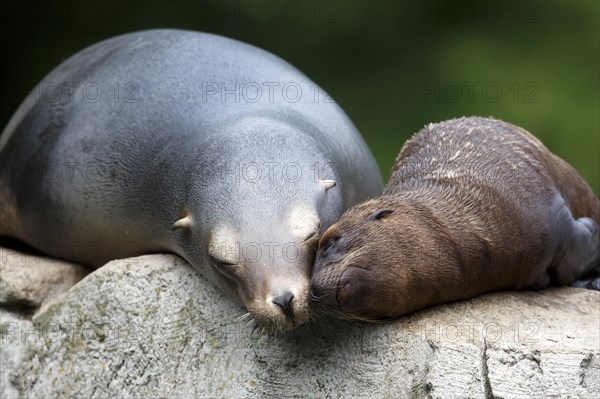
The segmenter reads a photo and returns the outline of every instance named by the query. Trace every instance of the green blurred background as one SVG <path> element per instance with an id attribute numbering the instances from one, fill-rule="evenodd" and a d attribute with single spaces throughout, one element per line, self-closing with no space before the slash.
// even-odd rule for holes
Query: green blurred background
<path id="1" fill-rule="evenodd" d="M 329 91 L 354 122 L 366 139 L 386 179 L 396 155 L 407 138 L 427 123 L 467 115 L 493 116 L 521 126 L 535 134 L 554 152 L 575 166 L 598 194 L 600 190 L 600 117 L 599 113 L 600 71 L 600 1 L 496 1 L 490 2 L 420 1 L 121 1 L 76 1 L 16 2 L 3 6 L 3 58 L 1 122 L 4 126 L 21 101 L 41 78 L 63 59 L 92 43 L 120 33 L 149 28 L 170 27 L 212 32 L 245 41 L 265 49 L 287 60 Z"/>

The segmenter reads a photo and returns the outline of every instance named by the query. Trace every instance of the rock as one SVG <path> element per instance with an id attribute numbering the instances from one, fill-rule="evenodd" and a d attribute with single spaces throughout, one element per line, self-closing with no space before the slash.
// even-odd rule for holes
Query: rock
<path id="1" fill-rule="evenodd" d="M 90 269 L 68 262 L 51 258 L 32 255 L 5 248 L 0 247 L 0 306 L 7 307 L 35 309 L 66 291 L 89 273 Z"/>
<path id="2" fill-rule="evenodd" d="M 246 312 L 196 273 L 187 263 L 172 255 L 149 255 L 111 262 L 88 276 L 36 314 L 32 321 L 20 320 L 2 311 L 2 368 L 0 396 L 36 398 L 55 397 L 362 397 L 506 398 L 597 397 L 600 393 L 600 292 L 574 288 L 564 288 L 533 292 L 509 292 L 486 295 L 470 300 L 430 308 L 389 324 L 363 324 L 321 318 L 312 324 L 278 337 L 262 336 L 237 319 Z"/>
<path id="3" fill-rule="evenodd" d="M 17 369 L 22 365 L 25 352 L 25 344 L 21 340 L 21 334 L 16 334 L 18 328 L 21 331 L 32 331 L 32 323 L 0 308 L 0 336 L 1 340 L 0 353 L 0 398 L 15 398 L 19 397 L 19 393 L 16 387 L 16 381 L 11 381 L 12 371 Z"/>
<path id="4" fill-rule="evenodd" d="M 0 398 L 20 397 L 15 382 L 11 380 L 11 371 L 16 370 L 22 365 L 25 354 L 27 338 L 28 334 L 34 333 L 33 324 L 29 319 L 34 312 L 58 297 L 88 274 L 90 270 L 75 264 L 51 258 L 27 254 L 6 248 L 0 247 L 0 334 L 2 345 L 0 349 Z"/>

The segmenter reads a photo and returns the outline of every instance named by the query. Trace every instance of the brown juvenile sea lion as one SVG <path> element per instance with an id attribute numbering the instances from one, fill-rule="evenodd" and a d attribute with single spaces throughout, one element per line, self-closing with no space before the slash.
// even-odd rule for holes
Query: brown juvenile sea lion
<path id="1" fill-rule="evenodd" d="M 376 320 L 390 319 L 431 305 L 468 298 L 482 293 L 506 289 L 537 289 L 552 285 L 564 285 L 581 276 L 593 277 L 586 282 L 596 286 L 600 281 L 600 202 L 586 183 L 570 165 L 550 152 L 543 144 L 523 129 L 502 121 L 487 118 L 471 117 L 451 120 L 427 126 L 406 143 L 395 163 L 390 180 L 381 197 L 357 205 L 347 211 L 321 237 L 311 281 L 311 300 L 318 308 L 342 317 Z"/>

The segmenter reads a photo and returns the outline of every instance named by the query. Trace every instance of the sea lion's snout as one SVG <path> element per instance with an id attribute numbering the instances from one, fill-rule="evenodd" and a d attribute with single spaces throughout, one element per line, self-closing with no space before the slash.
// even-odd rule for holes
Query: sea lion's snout
<path id="1" fill-rule="evenodd" d="M 334 311 L 338 310 L 335 289 L 335 285 L 331 285 L 324 282 L 321 275 L 316 277 L 311 280 L 311 285 L 309 295 L 309 300 L 312 305 L 321 309 L 327 311 L 327 310 Z"/>
<path id="2" fill-rule="evenodd" d="M 212 232 L 209 244 L 209 266 L 216 281 L 222 289 L 241 302 L 249 312 L 243 319 L 248 321 L 249 326 L 255 324 L 266 332 L 275 333 L 292 329 L 306 323 L 309 318 L 309 303 L 308 296 L 311 266 L 314 259 L 314 246 L 296 244 L 293 240 L 285 247 L 272 240 L 261 243 L 245 240 L 241 232 L 222 224 Z M 283 252 L 282 247 L 295 249 L 293 251 Z"/>
<path id="3" fill-rule="evenodd" d="M 332 226 L 321 237 L 311 281 L 310 302 L 317 309 L 343 318 L 373 320 L 386 320 L 395 316 L 397 307 L 402 306 L 402 299 L 395 294 L 404 289 L 398 281 L 404 272 L 404 250 L 389 251 L 394 243 L 406 241 L 401 227 L 404 223 L 396 217 L 397 213 L 393 201 L 372 200 L 349 210 Z M 397 291 L 394 286 L 400 287 Z"/>
<path id="4" fill-rule="evenodd" d="M 284 279 L 280 281 L 272 281 L 272 286 L 263 294 L 255 288 L 253 298 L 248 298 L 247 307 L 257 324 L 269 331 L 273 332 L 290 330 L 308 321 L 309 317 L 308 300 L 308 278 L 302 278 L 298 277 L 295 281 Z"/>
<path id="5" fill-rule="evenodd" d="M 309 301 L 316 307 L 326 312 L 336 312 L 340 311 L 337 292 L 345 266 L 340 261 L 344 258 L 339 254 L 341 249 L 346 240 L 336 233 L 338 227 L 334 225 L 327 230 L 321 238 L 313 271 L 309 296 Z"/>
<path id="6" fill-rule="evenodd" d="M 364 302 L 364 298 L 368 293 L 367 284 L 368 286 L 369 275 L 368 270 L 360 267 L 350 266 L 341 274 L 337 288 L 337 306 L 342 312 L 349 313 L 353 313 L 358 311 Z"/>
<path id="7" fill-rule="evenodd" d="M 365 304 L 365 299 L 369 294 L 369 270 L 362 267 L 352 265 L 348 266 L 341 264 L 329 264 L 330 271 L 321 269 L 319 273 L 313 276 L 309 298 L 312 305 L 326 312 L 349 315 L 357 314 Z"/>
<path id="8" fill-rule="evenodd" d="M 311 310 L 309 300 L 310 277 L 321 230 L 321 220 L 317 211 L 305 203 L 291 205 L 282 210 L 282 215 L 286 215 L 283 223 L 266 220 L 273 215 L 261 215 L 260 209 L 253 212 L 243 209 L 247 214 L 252 216 L 233 225 L 223 222 L 215 226 L 210 233 L 208 249 L 208 262 L 209 270 L 219 286 L 246 307 L 249 313 L 242 318 L 250 326 L 256 325 L 261 330 L 268 333 L 277 333 L 293 329 L 309 321 Z M 317 187 L 324 192 L 328 188 L 321 186 Z M 264 216 L 261 222 L 255 219 Z M 257 241 L 256 237 L 260 237 L 262 241 Z"/>

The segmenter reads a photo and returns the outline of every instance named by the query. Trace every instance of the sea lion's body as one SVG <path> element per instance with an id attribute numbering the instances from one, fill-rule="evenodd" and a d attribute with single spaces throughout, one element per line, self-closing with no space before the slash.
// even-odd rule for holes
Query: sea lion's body
<path id="1" fill-rule="evenodd" d="M 62 63 L 37 86 L 36 93 L 24 102 L 7 125 L 0 142 L 0 161 L 4 170 L 0 178 L 0 234 L 16 237 L 44 253 L 98 267 L 108 260 L 153 252 L 169 251 L 177 253 L 248 307 L 261 324 L 280 330 L 306 321 L 305 299 L 316 239 L 348 206 L 380 193 L 382 185 L 378 169 L 359 133 L 341 109 L 321 92 L 316 99 L 317 86 L 293 67 L 269 53 L 246 44 L 210 34 L 172 30 L 154 30 L 122 35 L 91 46 Z M 294 243 L 300 255 L 292 259 L 280 251 L 284 245 Z M 251 243 L 263 251 L 261 257 L 247 247 Z M 286 308 L 285 316 L 278 315 L 279 307 Z M 289 293 L 286 303 L 276 300 Z M 58 97 L 55 87 L 63 91 Z"/>
<path id="2" fill-rule="evenodd" d="M 564 285 L 587 273 L 600 271 L 600 203 L 589 187 L 571 166 L 551 153 L 536 139 L 525 130 L 501 121 L 483 118 L 462 118 L 428 126 L 407 142 L 396 161 L 391 177 L 382 196 L 351 208 L 322 236 L 312 279 L 313 298 L 325 308 L 349 316 L 370 319 L 392 318 L 434 304 L 468 298 L 482 293 L 506 289 L 534 289 L 552 285 Z"/>

